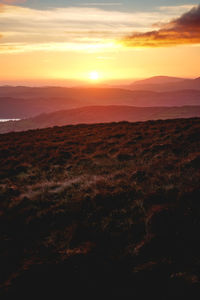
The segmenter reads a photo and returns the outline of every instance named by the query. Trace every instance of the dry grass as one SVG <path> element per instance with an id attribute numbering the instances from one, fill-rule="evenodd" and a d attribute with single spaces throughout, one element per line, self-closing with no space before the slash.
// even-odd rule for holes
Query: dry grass
<path id="1" fill-rule="evenodd" d="M 55 293 L 59 298 L 62 292 L 66 297 L 72 294 L 75 299 L 81 290 L 83 295 L 96 298 L 109 297 L 137 297 L 144 299 L 151 296 L 155 299 L 194 299 L 194 295 L 200 292 L 198 288 L 200 279 L 199 264 L 200 199 L 200 119 L 185 120 L 151 121 L 143 123 L 119 123 L 69 126 L 4 135 L 0 135 L 0 198 L 0 252 L 2 297 L 11 297 L 18 295 L 29 295 L 30 291 L 36 297 L 49 296 Z"/>

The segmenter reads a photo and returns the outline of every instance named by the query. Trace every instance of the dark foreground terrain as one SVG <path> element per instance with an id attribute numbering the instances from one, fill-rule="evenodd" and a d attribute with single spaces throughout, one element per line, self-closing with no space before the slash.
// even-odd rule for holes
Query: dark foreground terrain
<path id="1" fill-rule="evenodd" d="M 172 299 L 200 299 L 200 119 L 181 119 L 164 121 L 150 121 L 143 123 L 116 123 L 59 127 L 32 131 L 0 135 L 0 273 L 1 299 L 50 299 L 50 295 L 57 299 L 157 299 L 161 300 Z"/>

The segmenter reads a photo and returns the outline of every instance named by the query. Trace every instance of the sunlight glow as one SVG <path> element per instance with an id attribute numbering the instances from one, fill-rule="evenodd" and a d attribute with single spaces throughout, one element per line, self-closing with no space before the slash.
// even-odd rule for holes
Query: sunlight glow
<path id="1" fill-rule="evenodd" d="M 99 73 L 96 71 L 92 71 L 91 73 L 90 71 L 89 78 L 94 81 L 95 81 L 99 79 Z"/>

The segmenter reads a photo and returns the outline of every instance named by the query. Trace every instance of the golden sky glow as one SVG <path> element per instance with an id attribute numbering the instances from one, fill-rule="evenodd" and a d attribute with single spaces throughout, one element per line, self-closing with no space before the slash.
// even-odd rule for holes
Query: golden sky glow
<path id="1" fill-rule="evenodd" d="M 89 77 L 92 81 L 96 81 L 99 80 L 99 73 L 96 71 L 92 71 L 91 73 L 90 71 Z"/>
<path id="2" fill-rule="evenodd" d="M 194 27 L 189 27 L 188 23 L 180 28 L 181 16 L 190 10 L 194 5 L 190 4 L 178 6 L 158 7 L 152 11 L 124 11 L 115 9 L 111 10 L 95 7 L 76 7 L 50 8 L 42 10 L 24 6 L 5 5 L 6 1 L 0 7 L 0 66 L 0 78 L 1 82 L 25 80 L 52 80 L 62 79 L 91 80 L 90 73 L 95 71 L 99 74 L 101 80 L 140 78 L 157 75 L 166 75 L 186 77 L 199 77 L 200 63 L 199 57 L 200 49 L 198 37 L 199 29 L 196 29 L 193 41 L 188 38 L 188 34 L 194 31 Z M 176 40 L 170 48 L 167 43 L 172 40 L 174 35 Z M 163 43 L 162 47 L 157 47 L 158 43 Z M 186 36 L 188 42 L 183 42 Z M 170 24 L 171 29 L 167 28 Z M 185 29 L 189 28 L 190 32 Z"/>

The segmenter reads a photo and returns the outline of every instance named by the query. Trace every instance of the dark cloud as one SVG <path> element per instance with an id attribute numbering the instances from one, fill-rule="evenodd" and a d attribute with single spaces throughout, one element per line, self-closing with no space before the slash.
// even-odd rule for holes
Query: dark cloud
<path id="1" fill-rule="evenodd" d="M 200 5 L 195 7 L 188 12 L 166 24 L 162 25 L 162 27 L 158 30 L 151 31 L 143 33 L 135 33 L 129 36 L 125 37 L 122 41 L 123 44 L 130 47 L 162 47 L 178 45 L 185 44 L 196 44 L 200 43 Z"/>

